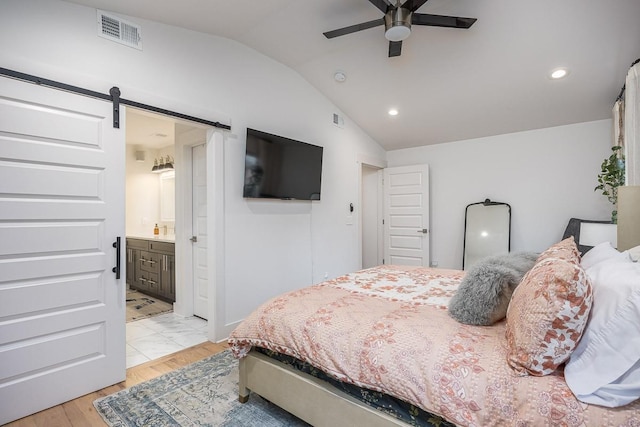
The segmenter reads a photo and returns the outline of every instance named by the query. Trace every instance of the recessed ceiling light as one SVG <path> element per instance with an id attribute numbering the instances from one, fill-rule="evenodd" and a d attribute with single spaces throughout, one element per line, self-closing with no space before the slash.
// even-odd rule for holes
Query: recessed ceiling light
<path id="1" fill-rule="evenodd" d="M 560 79 L 566 77 L 568 74 L 568 70 L 564 68 L 558 68 L 551 71 L 550 76 L 553 79 Z"/>
<path id="2" fill-rule="evenodd" d="M 389 110 L 388 113 L 390 116 L 394 116 L 398 115 L 398 110 L 393 108 Z"/>

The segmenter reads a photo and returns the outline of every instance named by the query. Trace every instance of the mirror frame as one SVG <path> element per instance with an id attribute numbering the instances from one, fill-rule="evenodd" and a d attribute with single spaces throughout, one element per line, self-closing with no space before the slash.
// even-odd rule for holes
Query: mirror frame
<path id="1" fill-rule="evenodd" d="M 508 220 L 506 225 L 507 229 L 507 240 L 506 251 L 510 253 L 511 227 L 511 207 L 508 203 L 491 201 L 490 199 L 485 199 L 485 201 L 470 204 L 466 206 L 465 211 L 464 242 L 463 240 L 463 252 L 462 269 L 465 270 L 465 264 L 468 264 L 467 258 L 468 242 L 467 244 L 468 236 L 468 225 L 469 221 L 468 217 L 469 213 L 469 209 L 478 205 L 482 205 L 488 209 L 492 209 L 498 207 L 506 207 L 507 209 Z M 497 252 L 487 253 L 487 257 Z"/>

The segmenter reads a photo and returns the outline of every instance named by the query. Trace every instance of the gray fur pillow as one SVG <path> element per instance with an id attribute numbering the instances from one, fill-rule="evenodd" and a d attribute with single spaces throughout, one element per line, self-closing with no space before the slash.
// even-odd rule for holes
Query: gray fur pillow
<path id="1" fill-rule="evenodd" d="M 461 323 L 488 326 L 504 318 L 513 292 L 526 272 L 532 268 L 539 254 L 531 252 L 520 252 L 488 257 L 479 261 L 468 270 L 457 291 L 450 301 L 448 309 L 450 315 Z"/>

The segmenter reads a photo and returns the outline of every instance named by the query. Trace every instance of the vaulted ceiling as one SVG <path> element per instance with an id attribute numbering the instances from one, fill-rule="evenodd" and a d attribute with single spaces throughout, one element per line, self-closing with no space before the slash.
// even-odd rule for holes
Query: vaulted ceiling
<path id="1" fill-rule="evenodd" d="M 477 18 L 477 22 L 467 30 L 413 25 L 410 37 L 403 42 L 402 56 L 389 58 L 383 25 L 332 39 L 324 38 L 323 32 L 380 18 L 382 12 L 367 0 L 68 0 L 75 3 L 134 17 L 138 17 L 228 38 L 244 44 L 294 69 L 387 150 L 460 140 L 610 118 L 612 105 L 621 90 L 629 65 L 640 56 L 640 0 L 539 0 L 526 2 L 510 0 L 429 0 L 416 12 Z M 565 78 L 555 81 L 549 77 L 550 71 L 563 67 L 569 72 Z M 334 78 L 336 71 L 344 72 L 346 80 L 338 83 Z M 398 116 L 387 115 L 390 108 L 397 108 Z"/>

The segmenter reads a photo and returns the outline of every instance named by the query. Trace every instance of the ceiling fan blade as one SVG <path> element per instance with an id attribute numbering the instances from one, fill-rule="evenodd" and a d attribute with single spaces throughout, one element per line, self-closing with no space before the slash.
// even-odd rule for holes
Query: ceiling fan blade
<path id="1" fill-rule="evenodd" d="M 413 12 L 414 12 L 427 2 L 429 0 L 406 0 L 402 5 L 403 8 L 408 9 Z"/>
<path id="2" fill-rule="evenodd" d="M 392 7 L 390 3 L 386 0 L 369 0 L 372 4 L 378 8 L 382 13 L 386 14 L 389 8 Z"/>
<path id="3" fill-rule="evenodd" d="M 336 37 L 345 35 L 359 31 L 375 27 L 384 24 L 384 18 L 379 19 L 362 23 L 322 33 L 326 36 L 326 38 L 330 39 Z"/>
<path id="4" fill-rule="evenodd" d="M 395 42 L 391 41 L 389 43 L 389 52 L 388 56 L 391 57 L 401 56 L 402 45 L 402 41 Z"/>
<path id="5" fill-rule="evenodd" d="M 412 16 L 412 24 L 415 25 L 434 26 L 466 29 L 472 26 L 476 22 L 477 18 L 468 18 L 451 16 L 433 15 L 429 14 L 413 13 Z"/>

